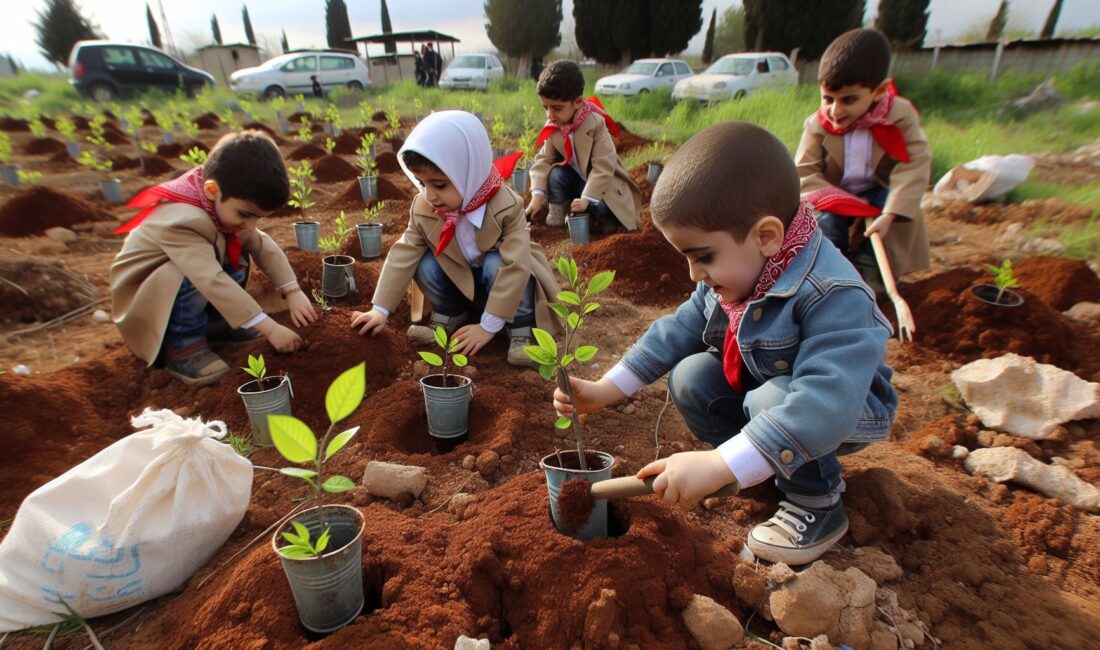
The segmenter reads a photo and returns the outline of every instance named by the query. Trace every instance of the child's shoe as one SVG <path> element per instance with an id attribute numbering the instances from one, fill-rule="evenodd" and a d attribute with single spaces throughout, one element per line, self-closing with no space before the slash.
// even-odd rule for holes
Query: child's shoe
<path id="1" fill-rule="evenodd" d="M 206 337 L 209 342 L 222 343 L 229 345 L 241 345 L 249 343 L 256 340 L 261 336 L 259 332 L 252 330 L 240 328 L 236 329 L 232 328 L 224 319 L 218 318 L 210 318 L 206 331 Z"/>
<path id="2" fill-rule="evenodd" d="M 842 501 L 829 508 L 821 509 L 800 507 L 787 501 L 781 501 L 778 512 L 766 522 L 756 525 L 750 532 L 747 539 L 748 548 L 759 558 L 774 563 L 782 562 L 791 565 L 803 565 L 816 560 L 841 539 L 848 529 L 848 521 Z"/>
<path id="3" fill-rule="evenodd" d="M 566 227 L 566 217 L 568 209 L 568 204 L 560 203 L 549 203 L 548 213 L 546 219 L 546 225 L 550 227 Z"/>
<path id="4" fill-rule="evenodd" d="M 186 384 L 194 386 L 204 386 L 215 382 L 228 372 L 229 366 L 216 354 L 211 351 L 205 339 L 199 339 L 188 344 L 180 345 L 174 345 L 170 342 L 166 343 L 165 364 L 165 370 L 172 376 Z"/>
<path id="5" fill-rule="evenodd" d="M 411 341 L 424 345 L 433 345 L 435 341 L 435 330 L 437 326 L 442 326 L 449 337 L 453 333 L 466 322 L 467 317 L 466 313 L 450 317 L 432 311 L 428 325 L 411 325 L 407 331 L 407 335 Z"/>
<path id="6" fill-rule="evenodd" d="M 510 341 L 507 356 L 507 360 L 509 364 L 517 366 L 533 368 L 538 368 L 538 364 L 528 356 L 523 347 L 535 344 L 531 327 L 508 328 L 508 333 Z"/>

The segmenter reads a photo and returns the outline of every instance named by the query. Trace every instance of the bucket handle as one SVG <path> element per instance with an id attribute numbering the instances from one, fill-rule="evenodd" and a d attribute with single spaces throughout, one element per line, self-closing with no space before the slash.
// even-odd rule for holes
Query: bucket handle
<path id="1" fill-rule="evenodd" d="M 358 293 L 352 269 L 352 266 L 349 265 L 344 271 L 351 291 Z"/>
<path id="2" fill-rule="evenodd" d="M 286 379 L 291 398 L 294 399 L 294 391 L 290 376 L 284 373 L 283 377 Z"/>

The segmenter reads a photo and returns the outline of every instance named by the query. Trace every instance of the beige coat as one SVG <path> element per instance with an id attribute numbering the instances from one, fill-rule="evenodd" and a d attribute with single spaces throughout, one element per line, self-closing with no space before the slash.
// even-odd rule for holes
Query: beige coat
<path id="1" fill-rule="evenodd" d="M 910 158 L 908 163 L 899 162 L 886 154 L 876 141 L 873 145 L 872 164 L 877 181 L 890 191 L 883 212 L 897 215 L 884 242 L 892 270 L 897 277 L 927 268 L 929 264 L 929 242 L 920 206 L 922 196 L 930 181 L 932 158 L 927 139 L 920 125 L 918 113 L 906 99 L 897 96 L 886 117 L 895 122 L 903 134 Z M 801 191 L 803 195 L 831 186 L 839 186 L 844 174 L 844 136 L 825 132 L 814 113 L 805 120 L 803 133 L 795 159 L 801 179 Z"/>
<path id="2" fill-rule="evenodd" d="M 503 187 L 488 201 L 481 228 L 477 230 L 476 242 L 481 252 L 499 251 L 503 264 L 486 302 L 485 311 L 511 321 L 521 300 L 529 278 L 533 275 L 536 279 L 536 322 L 538 327 L 556 333 L 560 326 L 558 319 L 546 306 L 547 301 L 556 299 L 559 288 L 542 247 L 532 241 L 522 201 L 509 187 Z M 439 242 L 443 220 L 433 212 L 426 200 L 419 193 L 412 203 L 407 229 L 389 250 L 372 302 L 392 313 L 404 296 L 424 253 L 435 249 Z M 457 239 L 453 239 L 437 260 L 448 277 L 469 301 L 475 300 L 475 287 L 472 269 L 462 253 Z"/>
<path id="3" fill-rule="evenodd" d="M 640 189 L 626 171 L 616 152 L 614 143 L 603 118 L 593 111 L 574 133 L 575 148 L 574 153 L 579 167 L 586 171 L 587 181 L 582 194 L 605 202 L 612 212 L 627 230 L 638 230 L 641 226 L 642 199 Z M 530 168 L 531 188 L 546 192 L 548 188 L 548 178 L 552 165 L 565 160 L 564 137 L 559 130 L 546 139 Z"/>
<path id="4" fill-rule="evenodd" d="M 188 278 L 234 329 L 262 312 L 259 304 L 223 270 L 226 245 L 225 236 L 217 230 L 210 216 L 200 208 L 180 203 L 165 203 L 159 207 L 137 228 L 128 235 L 110 270 L 110 278 L 113 318 L 123 338 L 136 355 L 151 365 L 159 353 L 175 298 L 184 278 Z M 267 274 L 276 288 L 295 281 L 295 274 L 282 250 L 267 234 L 257 231 L 240 233 L 243 251 Z"/>

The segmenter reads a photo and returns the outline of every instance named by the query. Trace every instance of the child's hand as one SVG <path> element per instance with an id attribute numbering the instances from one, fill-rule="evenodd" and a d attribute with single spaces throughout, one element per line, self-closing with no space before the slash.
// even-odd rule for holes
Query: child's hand
<path id="1" fill-rule="evenodd" d="M 546 198 L 541 194 L 533 193 L 529 203 L 525 209 L 525 213 L 528 218 L 533 217 L 540 213 L 545 206 L 546 202 Z"/>
<path id="2" fill-rule="evenodd" d="M 575 214 L 584 213 L 589 207 L 590 203 L 588 199 L 579 198 L 574 200 L 571 202 L 570 209 L 571 213 Z"/>
<path id="3" fill-rule="evenodd" d="M 318 317 L 313 304 L 300 288 L 296 288 L 287 295 L 287 299 L 292 323 L 297 327 L 301 327 L 309 323 L 315 322 Z"/>
<path id="4" fill-rule="evenodd" d="M 586 414 L 596 411 L 625 397 L 623 393 L 609 380 L 603 379 L 593 382 L 570 376 L 570 384 L 576 402 L 575 406 L 582 424 L 586 421 Z M 574 405 L 567 394 L 560 388 L 556 388 L 553 395 L 554 408 L 560 416 L 569 417 L 574 413 Z"/>
<path id="5" fill-rule="evenodd" d="M 474 355 L 492 339 L 495 334 L 485 330 L 480 324 L 471 324 L 463 327 L 457 330 L 452 338 L 459 343 L 456 352 L 469 355 Z"/>
<path id="6" fill-rule="evenodd" d="M 297 351 L 300 347 L 302 343 L 301 337 L 296 333 L 285 326 L 276 323 L 267 335 L 268 340 L 278 352 L 287 353 Z"/>
<path id="7" fill-rule="evenodd" d="M 383 330 L 388 317 L 375 309 L 372 309 L 368 312 L 353 312 L 352 316 L 351 325 L 353 328 L 360 327 L 359 334 L 364 335 L 373 331 L 373 335 L 376 335 Z"/>
<path id="8" fill-rule="evenodd" d="M 735 483 L 736 479 L 717 450 L 676 453 L 667 458 L 658 460 L 642 468 L 635 476 L 640 479 L 654 475 L 658 475 L 653 484 L 654 493 L 670 504 L 678 504 L 681 508 L 689 509 L 702 499 L 730 483 Z"/>
<path id="9" fill-rule="evenodd" d="M 865 232 L 865 236 L 869 239 L 872 234 L 878 233 L 881 238 L 885 239 L 896 216 L 890 213 L 884 213 L 875 219 Z"/>

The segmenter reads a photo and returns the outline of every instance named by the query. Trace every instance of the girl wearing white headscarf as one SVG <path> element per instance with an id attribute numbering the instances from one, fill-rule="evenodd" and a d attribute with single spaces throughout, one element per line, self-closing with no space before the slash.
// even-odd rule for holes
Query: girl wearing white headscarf
<path id="1" fill-rule="evenodd" d="M 459 342 L 459 351 L 473 355 L 506 325 L 510 339 L 508 361 L 514 365 L 533 366 L 522 347 L 533 343 L 532 325 L 555 332 L 560 324 L 545 303 L 555 298 L 559 290 L 542 248 L 532 241 L 521 198 L 505 184 L 493 163 L 491 146 L 483 124 L 474 115 L 460 111 L 437 111 L 421 121 L 414 129 L 397 155 L 403 170 L 421 191 L 413 198 L 407 230 L 388 252 L 369 312 L 354 312 L 351 324 L 362 333 L 379 332 L 404 295 L 409 282 L 414 278 L 433 306 L 429 327 L 411 325 L 408 336 L 419 343 L 432 344 L 435 326 L 441 326 Z M 480 322 L 466 325 L 471 311 L 481 310 Z"/>

